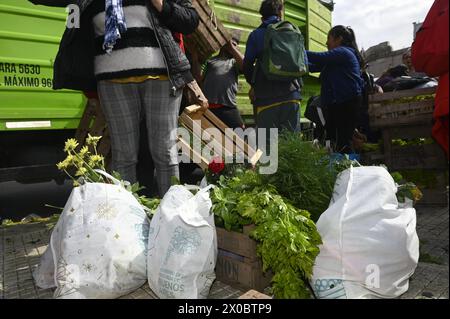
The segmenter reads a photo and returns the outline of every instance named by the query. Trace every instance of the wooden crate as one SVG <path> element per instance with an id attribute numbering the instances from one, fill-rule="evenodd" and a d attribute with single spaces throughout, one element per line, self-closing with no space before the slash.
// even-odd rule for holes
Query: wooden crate
<path id="1" fill-rule="evenodd" d="M 439 172 L 443 177 L 448 171 L 448 160 L 443 150 L 435 143 L 429 144 L 398 147 L 392 144 L 393 139 L 410 139 L 423 138 L 432 139 L 432 132 L 435 88 L 426 88 L 371 95 L 369 102 L 370 125 L 381 130 L 383 141 L 383 148 L 380 154 L 375 153 L 365 157 L 366 161 L 373 163 L 385 163 L 390 171 L 420 170 L 434 172 Z M 426 205 L 444 205 L 448 203 L 447 180 L 443 181 L 441 177 L 439 182 L 433 188 L 426 188 L 420 187 L 424 198 L 418 203 Z"/>
<path id="2" fill-rule="evenodd" d="M 111 161 L 111 151 L 110 138 L 105 117 L 100 104 L 99 100 L 95 99 L 89 99 L 78 128 L 76 132 L 75 137 L 79 143 L 79 148 L 85 145 L 85 141 L 89 134 L 92 136 L 103 136 L 97 147 L 98 153 L 104 156 L 105 160 L 105 164 L 107 169 L 109 168 Z"/>
<path id="3" fill-rule="evenodd" d="M 231 157 L 240 154 L 246 160 L 253 165 L 257 163 L 263 154 L 261 150 L 255 150 L 229 128 L 216 116 L 209 110 L 203 111 L 198 105 L 193 105 L 186 108 L 180 116 L 180 122 L 182 126 L 189 130 L 190 133 L 194 135 L 205 144 L 204 146 L 210 152 L 216 151 L 214 156 L 227 157 Z M 179 135 L 178 140 L 183 147 L 183 151 L 196 163 L 204 170 L 208 169 L 211 158 L 206 158 L 193 147 L 190 142 L 186 141 Z M 208 133 L 207 129 L 215 129 L 219 136 L 214 136 Z"/>
<path id="4" fill-rule="evenodd" d="M 254 289 L 263 292 L 265 288 L 269 286 L 273 274 L 270 272 L 264 273 L 262 267 L 262 260 L 257 256 L 256 249 L 256 242 L 249 237 L 249 233 L 255 228 L 251 227 L 244 227 L 244 233 L 230 232 L 220 228 L 216 228 L 217 232 L 218 245 L 219 251 L 216 266 L 216 273 L 217 279 L 228 284 L 246 289 Z"/>
<path id="5" fill-rule="evenodd" d="M 423 195 L 422 199 L 418 203 L 418 205 L 433 206 L 448 206 L 448 168 L 438 170 L 434 169 L 420 170 L 404 170 L 400 171 L 402 174 L 408 181 L 413 182 L 418 186 L 421 191 Z M 419 171 L 425 174 L 431 174 L 435 177 L 424 183 L 423 181 L 423 177 L 418 179 L 410 174 L 407 173 L 410 171 L 416 172 Z"/>
<path id="6" fill-rule="evenodd" d="M 188 51 L 195 51 L 198 53 L 201 64 L 214 53 L 220 50 L 231 38 L 231 36 L 217 17 L 213 9 L 208 4 L 208 0 L 197 0 L 193 1 L 193 5 L 199 15 L 200 19 L 199 25 L 194 33 L 185 37 L 185 41 Z"/>
<path id="7" fill-rule="evenodd" d="M 369 99 L 369 112 L 370 124 L 372 128 L 396 127 L 410 125 L 431 124 L 433 117 L 435 88 L 428 88 L 424 89 L 418 89 L 371 95 Z M 414 100 L 418 97 L 422 98 L 420 101 Z"/>
<path id="8" fill-rule="evenodd" d="M 266 295 L 255 290 L 250 290 L 244 294 L 237 299 L 272 299 L 270 296 Z"/>

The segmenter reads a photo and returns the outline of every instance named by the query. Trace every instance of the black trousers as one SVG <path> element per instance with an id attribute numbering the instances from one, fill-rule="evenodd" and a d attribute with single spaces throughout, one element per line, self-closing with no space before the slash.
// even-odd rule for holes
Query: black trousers
<path id="1" fill-rule="evenodd" d="M 359 119 L 359 115 L 358 113 L 361 107 L 362 99 L 361 95 L 339 104 L 335 104 L 328 106 L 328 115 L 326 127 L 327 133 L 327 137 L 334 145 L 334 149 L 336 152 L 349 154 L 353 152 L 352 147 L 352 138 Z"/>
<path id="2" fill-rule="evenodd" d="M 224 107 L 216 108 L 210 108 L 210 111 L 226 124 L 228 127 L 234 129 L 239 128 L 243 128 L 244 124 L 239 111 L 237 108 L 228 107 L 226 106 L 222 106 Z"/>

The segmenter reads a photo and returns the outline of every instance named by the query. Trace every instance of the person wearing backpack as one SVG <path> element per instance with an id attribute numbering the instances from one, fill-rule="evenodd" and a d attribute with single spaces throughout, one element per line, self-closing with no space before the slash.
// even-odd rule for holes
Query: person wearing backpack
<path id="1" fill-rule="evenodd" d="M 365 65 L 362 57 L 359 52 L 356 42 L 355 34 L 351 28 L 339 25 L 334 27 L 329 31 L 327 43 L 328 51 L 319 53 L 315 52 L 307 51 L 310 72 L 321 72 L 321 98 L 328 111 L 327 126 L 327 137 L 334 145 L 334 150 L 340 153 L 352 153 L 352 140 L 358 123 L 359 113 L 362 104 L 364 87 L 364 81 L 361 74 L 361 68 Z"/>
<path id="2" fill-rule="evenodd" d="M 300 104 L 301 75 L 307 73 L 306 55 L 300 31 L 290 23 L 282 21 L 283 2 L 279 0 L 263 0 L 259 11 L 262 17 L 262 24 L 249 35 L 244 60 L 244 74 L 247 81 L 252 87 L 250 94 L 256 115 L 256 123 L 258 128 L 274 128 L 300 131 Z M 273 48 L 277 46 L 270 47 L 271 42 L 276 44 L 277 40 L 283 42 L 289 48 L 288 52 L 278 52 Z M 279 37 L 280 31 L 288 31 L 283 33 L 286 37 Z M 287 60 L 291 64 L 286 64 Z"/>

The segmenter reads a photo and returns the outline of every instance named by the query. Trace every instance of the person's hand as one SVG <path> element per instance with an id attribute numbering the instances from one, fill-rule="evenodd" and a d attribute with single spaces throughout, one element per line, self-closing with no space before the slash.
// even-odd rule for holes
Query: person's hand
<path id="1" fill-rule="evenodd" d="M 193 103 L 200 106 L 203 113 L 204 112 L 209 108 L 209 103 L 207 99 L 204 95 L 202 91 L 197 82 L 195 80 L 187 84 L 188 89 L 189 93 L 191 96 L 193 101 L 190 101 L 190 103 Z"/>
<path id="2" fill-rule="evenodd" d="M 229 54 L 233 54 L 233 52 L 239 50 L 238 47 L 238 45 L 236 41 L 232 39 L 230 39 L 225 45 L 225 49 L 227 50 Z"/>
<path id="3" fill-rule="evenodd" d="M 248 95 L 250 100 L 252 103 L 253 104 L 256 98 L 255 95 L 254 88 L 252 87 L 249 91 Z"/>
<path id="4" fill-rule="evenodd" d="M 155 8 L 158 12 L 161 12 L 163 8 L 163 1 L 165 0 L 150 0 Z"/>

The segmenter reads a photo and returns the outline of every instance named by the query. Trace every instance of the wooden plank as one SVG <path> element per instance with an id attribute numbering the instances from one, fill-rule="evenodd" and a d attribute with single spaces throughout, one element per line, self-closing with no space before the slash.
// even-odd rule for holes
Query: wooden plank
<path id="1" fill-rule="evenodd" d="M 206 60 L 209 56 L 218 51 L 228 42 L 231 37 L 229 33 L 215 14 L 206 1 L 202 0 L 198 0 L 193 2 L 194 7 L 198 13 L 200 22 L 199 25 L 194 33 L 186 37 L 186 45 L 189 51 L 196 51 L 199 53 L 199 57 L 202 62 Z"/>
<path id="2" fill-rule="evenodd" d="M 183 151 L 186 147 L 186 149 L 189 149 L 190 154 L 184 154 L 187 155 L 192 159 L 194 160 L 196 159 L 200 159 L 200 163 L 193 162 L 198 165 L 199 165 L 202 170 L 207 170 L 208 168 L 209 163 L 208 162 L 204 157 L 193 149 L 192 148 L 188 143 L 181 138 L 179 136 L 178 141 L 184 146 Z"/>
<path id="3" fill-rule="evenodd" d="M 250 290 L 243 295 L 238 298 L 239 299 L 272 299 L 270 296 L 266 295 L 255 290 Z"/>
<path id="4" fill-rule="evenodd" d="M 215 125 L 204 115 L 210 111 L 206 111 L 205 113 L 199 111 L 197 105 L 189 107 L 188 113 L 189 111 L 190 113 L 190 118 L 197 121 L 200 121 L 202 129 L 202 131 L 209 129 L 218 129 L 221 134 L 222 149 L 226 151 L 225 152 L 226 156 L 230 156 L 235 153 L 234 152 L 234 148 L 233 143 L 226 143 L 228 136 L 224 135 L 222 131 Z M 193 110 L 198 110 L 194 113 Z M 216 120 L 220 121 L 217 117 Z M 222 121 L 223 126 L 225 126 Z"/>
<path id="5" fill-rule="evenodd" d="M 232 130 L 230 131 L 228 127 L 215 115 L 209 110 L 203 113 L 198 111 L 202 108 L 198 106 L 191 106 L 187 108 L 187 112 L 190 114 L 191 118 L 203 121 L 208 121 L 206 122 L 211 123 L 223 133 L 224 139 L 224 147 L 232 153 L 233 153 L 239 149 L 246 155 L 252 165 L 256 165 L 256 164 L 264 153 L 260 150 L 255 150 L 242 139 Z M 227 149 L 228 143 L 225 141 L 231 141 L 235 146 L 231 150 L 229 146 Z M 228 132 L 228 134 L 224 133 Z"/>
<path id="6" fill-rule="evenodd" d="M 240 260 L 238 256 L 229 255 L 220 250 L 219 251 L 216 266 L 216 279 L 234 286 L 243 287 L 247 289 L 254 289 L 260 291 L 264 291 L 265 288 L 269 286 L 273 275 L 271 272 L 264 273 L 262 270 L 262 262 L 260 261 L 249 263 Z"/>
<path id="7" fill-rule="evenodd" d="M 75 137 L 80 144 L 84 143 L 86 138 L 88 135 L 92 118 L 95 116 L 95 104 L 91 101 L 93 100 L 88 100 L 88 102 L 86 106 L 81 119 L 75 135 Z"/>
<path id="8" fill-rule="evenodd" d="M 421 124 L 423 125 L 409 126 L 404 126 L 392 127 L 385 130 L 389 130 L 391 139 L 403 139 L 426 138 L 432 138 L 432 127 L 431 125 Z"/>
<path id="9" fill-rule="evenodd" d="M 406 117 L 400 117 L 391 119 L 387 118 L 382 119 L 370 118 L 370 124 L 372 128 L 386 128 L 404 126 L 410 126 L 414 125 L 429 124 L 431 128 L 433 118 L 431 113 L 427 114 L 410 116 Z"/>
<path id="10" fill-rule="evenodd" d="M 224 146 L 220 143 L 215 140 L 205 129 L 212 127 L 208 125 L 205 121 L 200 121 L 202 132 L 202 136 L 199 137 L 204 141 L 208 141 L 208 144 L 212 146 L 215 150 L 221 150 L 222 154 L 221 155 L 225 154 L 225 156 L 232 156 L 233 153 L 224 148 Z M 187 127 L 190 130 L 195 134 L 194 129 L 194 123 L 195 117 L 194 119 L 190 117 L 184 113 L 182 113 L 180 117 L 180 119 Z M 220 154 L 215 154 L 218 155 Z"/>
<path id="11" fill-rule="evenodd" d="M 391 130 L 387 129 L 382 132 L 384 149 L 384 157 L 385 163 L 389 168 L 391 165 L 391 161 L 392 157 L 391 155 L 392 143 Z"/>
<path id="12" fill-rule="evenodd" d="M 222 131 L 224 135 L 226 140 L 230 141 L 238 148 L 248 157 L 252 158 L 256 155 L 256 151 L 242 139 L 232 130 L 215 115 L 208 109 L 205 113 L 205 117 L 210 121 L 218 128 Z"/>
<path id="13" fill-rule="evenodd" d="M 393 100 L 408 97 L 412 97 L 424 95 L 428 95 L 435 94 L 436 90 L 436 88 L 427 88 L 423 89 L 403 90 L 402 91 L 390 92 L 379 94 L 374 94 L 369 96 L 369 103 L 380 102 L 389 100 Z"/>
<path id="14" fill-rule="evenodd" d="M 405 125 L 416 125 L 422 123 L 431 123 L 433 119 L 434 106 L 434 102 L 433 98 L 428 100 L 405 103 L 380 105 L 382 104 L 371 104 L 369 107 L 370 122 L 372 127 L 383 127 Z"/>
<path id="15" fill-rule="evenodd" d="M 392 146 L 391 149 L 390 166 L 387 166 L 392 170 L 408 170 L 421 169 L 425 170 L 432 169 L 437 169 L 444 170 L 448 168 L 448 162 L 444 152 L 436 143 L 426 145 L 408 146 L 398 147 Z"/>
<path id="16" fill-rule="evenodd" d="M 428 100 L 416 101 L 407 103 L 389 104 L 384 105 L 380 104 L 371 104 L 369 107 L 369 115 L 378 116 L 383 116 L 387 117 L 392 116 L 397 116 L 398 113 L 403 114 L 407 116 L 411 113 L 418 114 L 429 113 L 433 113 L 434 105 L 434 99 L 426 99 Z"/>
<path id="17" fill-rule="evenodd" d="M 221 143 L 217 142 L 217 140 L 212 138 L 214 137 L 208 133 L 207 129 L 216 129 L 220 132 L 214 125 L 205 118 L 201 112 L 199 112 L 190 114 L 190 118 L 194 121 L 200 121 L 203 136 L 201 137 L 205 142 L 207 141 L 208 146 L 212 141 L 214 149 L 221 149 L 221 156 L 225 155 L 225 157 L 229 157 L 233 155 L 234 151 L 232 146 L 231 149 L 224 141 L 224 137 L 222 133 L 220 137 L 221 139 Z"/>
<path id="18" fill-rule="evenodd" d="M 217 227 L 216 228 L 218 244 L 218 248 L 247 258 L 254 261 L 258 259 L 256 252 L 257 243 L 246 234 L 235 232 L 228 231 L 223 228 Z"/>

